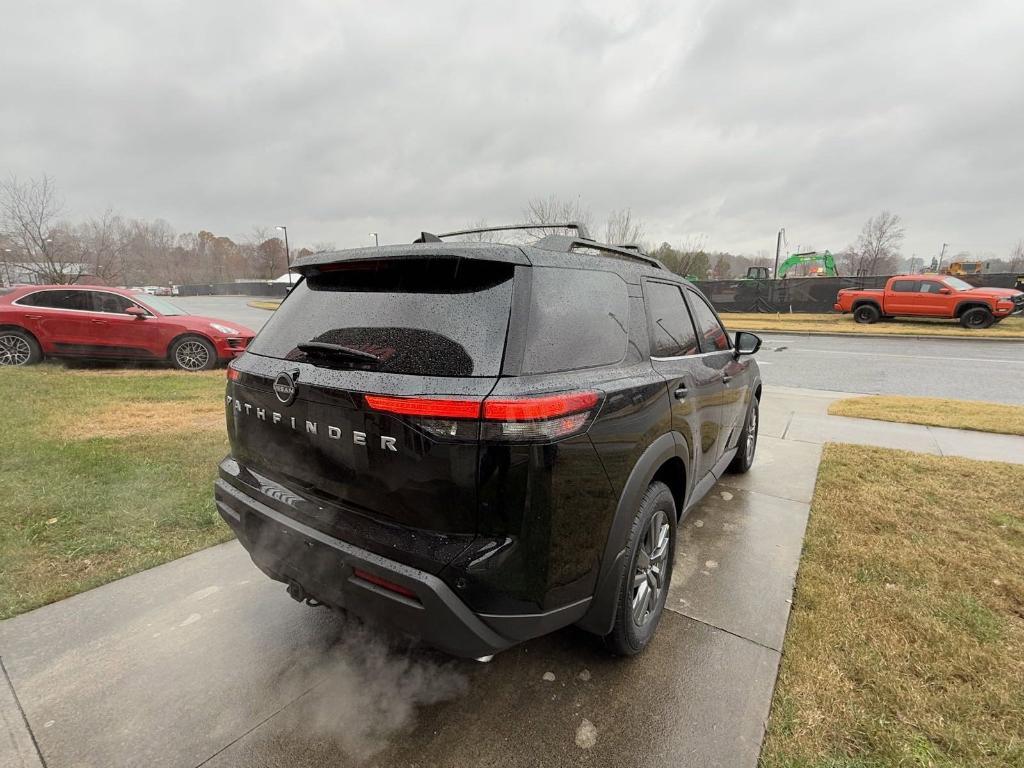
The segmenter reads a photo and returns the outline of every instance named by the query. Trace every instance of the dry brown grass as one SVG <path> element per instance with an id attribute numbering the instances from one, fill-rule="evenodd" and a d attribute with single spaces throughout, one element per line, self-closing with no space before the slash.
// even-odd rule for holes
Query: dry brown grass
<path id="1" fill-rule="evenodd" d="M 867 396 L 836 401 L 829 408 L 829 414 L 833 415 L 981 431 L 1024 436 L 1024 406 L 935 398 L 891 396 Z"/>
<path id="2" fill-rule="evenodd" d="M 96 438 L 118 438 L 136 435 L 145 435 L 200 431 L 223 431 L 225 418 L 223 402 L 216 400 L 177 401 L 173 403 L 159 402 L 132 402 L 109 404 L 98 410 L 87 411 L 65 426 L 62 436 L 72 440 Z"/>
<path id="3" fill-rule="evenodd" d="M 874 768 L 882 766 L 1024 766 L 1024 514 L 1020 494 L 1024 484 L 1024 467 L 855 446 L 828 445 L 821 464 L 767 736 L 761 758 L 761 768 Z"/>
<path id="4" fill-rule="evenodd" d="M 915 320 L 900 318 L 868 325 L 855 323 L 851 315 L 834 313 L 722 313 L 722 320 L 730 330 L 858 334 L 875 334 L 899 336 L 915 336 L 920 335 L 946 337 L 989 338 L 1009 339 L 1024 338 L 1024 317 L 1008 318 L 984 331 L 975 331 L 964 329 L 955 321 L 942 319 L 925 319 Z"/>

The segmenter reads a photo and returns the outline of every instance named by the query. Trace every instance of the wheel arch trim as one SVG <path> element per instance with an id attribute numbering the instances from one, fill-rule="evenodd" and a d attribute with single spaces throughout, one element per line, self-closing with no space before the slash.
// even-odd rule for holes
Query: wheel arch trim
<path id="1" fill-rule="evenodd" d="M 677 458 L 681 461 L 685 475 L 683 481 L 684 497 L 679 511 L 685 508 L 685 501 L 689 495 L 690 465 L 684 444 L 672 433 L 666 433 L 652 442 L 642 454 L 634 466 L 621 493 L 609 531 L 596 584 L 594 595 L 587 612 L 577 625 L 594 634 L 604 635 L 611 631 L 614 621 L 615 609 L 619 591 L 618 586 L 629 531 L 635 514 L 643 495 L 655 476 L 667 462 Z"/>
<path id="2" fill-rule="evenodd" d="M 963 300 L 956 305 L 954 316 L 958 318 L 970 309 L 979 308 L 985 309 L 994 314 L 993 309 L 990 305 L 983 301 L 975 299 Z"/>
<path id="3" fill-rule="evenodd" d="M 217 346 L 215 341 L 204 333 L 197 331 L 188 330 L 180 333 L 175 336 L 168 342 L 165 355 L 168 360 L 171 358 L 173 347 L 180 341 L 189 337 L 197 337 L 207 342 L 213 347 L 215 358 L 217 353 Z"/>

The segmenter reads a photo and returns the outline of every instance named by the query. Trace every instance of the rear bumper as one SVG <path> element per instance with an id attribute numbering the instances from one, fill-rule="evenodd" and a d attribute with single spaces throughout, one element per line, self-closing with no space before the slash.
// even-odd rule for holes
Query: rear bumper
<path id="1" fill-rule="evenodd" d="M 437 576 L 396 562 L 360 548 L 304 524 L 260 502 L 220 478 L 215 483 L 216 508 L 249 553 L 254 563 L 269 577 L 286 584 L 300 586 L 306 594 L 326 604 L 365 617 L 376 618 L 451 655 L 472 658 L 490 655 L 524 640 L 544 634 L 577 621 L 587 610 L 589 599 L 543 614 L 517 615 L 477 615 Z M 400 594 L 356 576 L 357 569 L 411 591 L 415 597 Z"/>

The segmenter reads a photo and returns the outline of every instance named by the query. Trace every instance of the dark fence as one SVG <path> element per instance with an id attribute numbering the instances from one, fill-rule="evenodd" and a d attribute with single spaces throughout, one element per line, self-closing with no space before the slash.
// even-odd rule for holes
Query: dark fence
<path id="1" fill-rule="evenodd" d="M 184 296 L 215 296 L 236 295 L 270 297 L 285 297 L 288 287 L 288 283 L 277 283 L 256 281 L 254 282 L 201 284 L 181 285 L 177 286 L 177 295 Z"/>
<path id="2" fill-rule="evenodd" d="M 825 278 L 821 277 L 793 278 L 774 280 L 735 280 L 695 281 L 695 285 L 706 295 L 719 312 L 762 312 L 766 313 L 789 312 L 811 313 L 832 312 L 838 291 L 842 288 L 883 288 L 890 276 Z M 992 273 L 962 278 L 977 286 L 1014 288 L 1017 273 Z"/>

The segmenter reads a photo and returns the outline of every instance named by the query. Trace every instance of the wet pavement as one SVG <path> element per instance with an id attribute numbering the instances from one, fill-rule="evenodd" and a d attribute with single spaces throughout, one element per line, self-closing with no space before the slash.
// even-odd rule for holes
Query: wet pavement
<path id="1" fill-rule="evenodd" d="M 449 659 L 323 609 L 311 609 L 288 599 L 282 586 L 263 577 L 236 542 L 221 545 L 0 623 L 0 653 L 6 678 L 0 680 L 0 767 L 45 765 L 49 768 L 133 766 L 446 766 L 665 765 L 754 767 L 769 709 L 818 464 L 824 439 L 843 439 L 843 423 L 855 421 L 857 441 L 901 442 L 907 426 L 828 417 L 827 407 L 837 394 L 782 388 L 765 388 L 757 462 L 746 476 L 725 476 L 681 526 L 667 609 L 652 647 L 636 659 L 608 657 L 597 640 L 573 627 L 498 654 L 489 664 Z M 918 451 L 982 453 L 1017 449 L 967 432 L 957 442 L 917 427 Z"/>
<path id="2" fill-rule="evenodd" d="M 637 659 L 617 659 L 606 654 L 598 640 L 573 627 L 503 652 L 487 664 L 449 659 L 424 649 L 408 648 L 390 634 L 289 600 L 282 587 L 259 574 L 237 542 L 222 545 L 0 623 L 0 655 L 47 768 L 133 766 L 430 766 L 519 765 L 755 766 L 770 702 L 821 447 L 763 436 L 756 465 L 744 478 L 727 476 L 689 516 L 681 528 L 668 607 L 653 645 Z M 7 706 L 4 721 L 18 719 Z"/>
<path id="3" fill-rule="evenodd" d="M 807 389 L 978 400 L 1016 404 L 1024 402 L 1024 342 L 959 339 L 877 338 L 799 336 L 767 332 L 763 335 L 764 345 L 757 357 L 766 384 Z M 728 326 L 729 314 L 722 316 Z"/>

